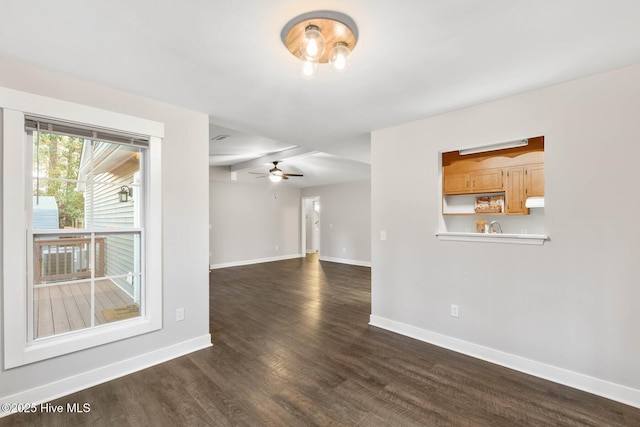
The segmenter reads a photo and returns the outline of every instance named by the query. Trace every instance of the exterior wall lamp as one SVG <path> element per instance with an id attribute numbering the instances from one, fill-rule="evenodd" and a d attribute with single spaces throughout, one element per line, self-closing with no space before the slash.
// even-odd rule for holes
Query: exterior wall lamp
<path id="1" fill-rule="evenodd" d="M 118 191 L 119 198 L 119 202 L 128 202 L 129 198 L 133 196 L 133 191 L 131 187 L 126 186 L 122 186 L 119 192 Z"/>

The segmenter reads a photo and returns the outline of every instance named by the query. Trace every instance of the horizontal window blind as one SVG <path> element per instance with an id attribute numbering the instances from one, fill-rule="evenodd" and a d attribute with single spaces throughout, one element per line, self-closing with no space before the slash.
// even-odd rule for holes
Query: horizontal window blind
<path id="1" fill-rule="evenodd" d="M 76 123 L 59 121 L 48 118 L 25 115 L 25 130 L 37 131 L 39 126 L 41 132 L 45 132 L 61 134 L 74 137 L 86 138 L 87 139 L 141 147 L 149 147 L 149 136 L 130 134 L 109 129 L 90 127 Z"/>

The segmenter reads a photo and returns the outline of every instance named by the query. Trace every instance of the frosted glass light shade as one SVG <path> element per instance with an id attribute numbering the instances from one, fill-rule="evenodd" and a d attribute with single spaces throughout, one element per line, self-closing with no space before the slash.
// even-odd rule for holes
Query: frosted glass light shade
<path id="1" fill-rule="evenodd" d="M 324 55 L 325 49 L 325 40 L 318 26 L 314 25 L 308 25 L 305 29 L 304 35 L 301 42 L 300 48 L 302 56 L 307 60 L 317 62 Z"/>
<path id="2" fill-rule="evenodd" d="M 269 178 L 272 182 L 276 183 L 281 181 L 283 179 L 283 175 L 281 170 L 278 169 L 278 170 L 269 173 Z"/>

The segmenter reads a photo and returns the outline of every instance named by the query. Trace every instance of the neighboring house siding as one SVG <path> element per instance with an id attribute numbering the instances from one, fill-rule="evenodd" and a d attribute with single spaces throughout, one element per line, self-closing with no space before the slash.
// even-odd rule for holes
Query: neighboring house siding
<path id="1" fill-rule="evenodd" d="M 130 186 L 134 181 L 134 175 L 138 170 L 138 163 L 126 162 L 116 169 L 96 175 L 95 180 L 100 183 L 95 184 L 94 214 L 93 223 L 95 228 L 128 228 L 134 226 L 134 203 L 136 203 L 136 196 L 125 203 L 120 202 L 118 194 L 120 186 L 106 185 L 101 183 L 120 184 Z M 105 274 L 109 276 L 126 274 L 134 271 L 134 240 L 132 235 L 109 235 L 106 241 Z M 115 283 L 132 296 L 134 295 L 133 285 L 124 278 L 112 279 Z M 85 200 L 90 203 L 88 196 L 85 192 Z"/>

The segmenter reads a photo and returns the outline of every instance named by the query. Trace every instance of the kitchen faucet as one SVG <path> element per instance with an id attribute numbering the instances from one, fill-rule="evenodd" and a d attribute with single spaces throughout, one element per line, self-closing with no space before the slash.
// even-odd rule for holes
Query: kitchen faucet
<path id="1" fill-rule="evenodd" d="M 498 233 L 502 234 L 502 230 L 500 225 L 498 221 L 493 221 L 489 223 L 488 230 L 489 233 Z M 497 232 L 494 228 L 494 224 L 497 228 Z"/>

